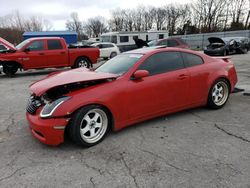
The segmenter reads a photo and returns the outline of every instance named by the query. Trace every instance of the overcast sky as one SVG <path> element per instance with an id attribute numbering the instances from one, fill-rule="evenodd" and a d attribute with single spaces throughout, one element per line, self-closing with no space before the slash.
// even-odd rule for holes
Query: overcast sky
<path id="1" fill-rule="evenodd" d="M 40 16 L 49 21 L 53 24 L 53 30 L 65 30 L 65 24 L 66 20 L 70 18 L 70 13 L 77 12 L 81 20 L 86 21 L 89 17 L 102 16 L 108 18 L 110 17 L 110 10 L 118 8 L 124 9 L 129 8 L 134 8 L 139 5 L 160 7 L 169 3 L 187 3 L 192 0 L 39 0 L 0 0 L 0 17 L 10 14 L 17 10 L 23 15 L 27 17 L 31 15 L 36 15 Z"/>

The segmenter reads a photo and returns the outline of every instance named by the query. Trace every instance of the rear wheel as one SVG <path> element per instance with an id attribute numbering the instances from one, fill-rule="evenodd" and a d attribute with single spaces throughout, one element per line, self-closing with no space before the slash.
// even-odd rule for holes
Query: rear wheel
<path id="1" fill-rule="evenodd" d="M 79 57 L 79 59 L 78 57 L 73 67 L 71 68 L 77 68 L 81 67 L 90 68 L 91 64 L 91 63 L 87 58 L 83 57 Z"/>
<path id="2" fill-rule="evenodd" d="M 18 66 L 17 66 L 13 64 L 6 64 L 4 65 L 3 66 L 3 71 L 8 77 L 12 77 L 18 70 Z"/>
<path id="3" fill-rule="evenodd" d="M 112 52 L 110 56 L 110 59 L 118 55 L 117 54 L 116 52 Z"/>
<path id="4" fill-rule="evenodd" d="M 243 49 L 243 54 L 247 54 L 248 53 L 248 49 L 246 48 Z"/>
<path id="5" fill-rule="evenodd" d="M 208 104 L 207 102 L 208 107 L 212 108 L 213 109 L 218 109 L 223 107 L 226 103 L 229 97 L 230 91 L 230 87 L 227 81 L 223 79 L 220 79 L 216 81 L 210 90 L 208 98 Z"/>
<path id="6" fill-rule="evenodd" d="M 109 114 L 106 109 L 100 106 L 96 105 L 91 105 L 82 108 L 73 116 L 70 125 L 70 135 L 73 141 L 74 141 L 78 144 L 84 146 L 89 147 L 97 144 L 103 140 L 107 133 L 111 122 Z"/>

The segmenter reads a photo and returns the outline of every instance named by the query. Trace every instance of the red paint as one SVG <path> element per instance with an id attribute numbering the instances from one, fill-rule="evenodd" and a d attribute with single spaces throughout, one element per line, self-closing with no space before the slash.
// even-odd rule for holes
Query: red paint
<path id="1" fill-rule="evenodd" d="M 58 130 L 54 129 L 54 126 L 64 126 L 64 128 L 67 124 L 68 123 L 66 119 L 62 118 L 58 119 L 53 118 L 51 119 L 41 119 L 39 116 L 39 115 L 34 116 L 27 113 L 26 116 L 27 119 L 29 123 L 32 135 L 36 138 L 41 142 L 45 144 L 54 146 L 59 144 L 63 142 L 64 140 L 64 130 Z"/>
<path id="2" fill-rule="evenodd" d="M 145 70 L 140 70 L 136 71 L 133 75 L 134 79 L 141 79 L 145 77 L 149 76 L 149 72 Z"/>
<path id="3" fill-rule="evenodd" d="M 48 76 L 42 80 L 32 84 L 30 87 L 30 90 L 38 96 L 42 95 L 44 93 L 49 89 L 47 88 L 52 88 L 58 86 L 73 83 L 80 82 L 85 81 L 83 82 L 94 80 L 99 80 L 118 77 L 119 76 L 114 74 L 102 73 L 96 74 L 96 73 L 85 68 L 77 68 L 79 69 L 75 69 L 67 71 L 62 71 L 58 73 L 53 74 Z"/>
<path id="4" fill-rule="evenodd" d="M 168 38 L 166 39 L 162 39 L 158 40 L 156 45 L 167 45 L 168 47 L 168 41 L 175 41 L 175 44 L 177 44 L 171 47 L 174 47 L 188 49 L 191 47 L 180 38 Z"/>
<path id="5" fill-rule="evenodd" d="M 64 67 L 73 66 L 75 62 L 78 57 L 86 57 L 90 60 L 92 64 L 96 63 L 100 53 L 98 48 L 80 48 L 68 49 L 65 41 L 63 38 L 53 37 L 44 37 L 40 38 L 35 38 L 27 39 L 30 41 L 20 49 L 15 48 L 15 47 L 4 39 L 0 38 L 0 42 L 1 42 L 9 48 L 16 51 L 12 53 L 5 53 L 0 54 L 0 61 L 5 62 L 5 61 L 10 62 L 15 62 L 19 64 L 24 70 L 30 69 L 45 68 L 49 68 Z M 37 51 L 33 51 L 25 52 L 25 50 L 33 41 L 44 41 L 44 50 Z M 63 49 L 52 50 L 48 50 L 48 46 L 47 44 L 48 40 L 60 40 Z"/>
<path id="6" fill-rule="evenodd" d="M 109 109 L 113 116 L 114 125 L 113 130 L 118 130 L 136 123 L 160 116 L 186 109 L 206 105 L 209 91 L 215 81 L 220 78 L 226 78 L 230 83 L 232 92 L 237 82 L 237 75 L 233 63 L 227 59 L 227 61 L 213 58 L 199 52 L 184 49 L 176 48 L 149 49 L 145 48 L 132 52 L 135 53 L 145 54 L 128 72 L 113 81 L 100 84 L 74 91 L 68 94 L 71 98 L 56 109 L 53 116 L 57 118 L 45 119 L 39 118 L 39 111 L 34 115 L 27 115 L 28 120 L 35 131 L 37 126 L 39 130 L 46 135 L 46 139 L 41 142 L 56 145 L 62 143 L 63 131 L 59 132 L 52 129 L 56 121 L 65 121 L 65 116 L 70 117 L 77 110 L 85 105 L 94 104 L 102 105 Z M 142 79 L 131 79 L 138 68 L 147 58 L 153 54 L 165 51 L 174 51 L 185 52 L 195 54 L 203 58 L 205 64 L 179 70 L 141 78 Z M 75 71 L 63 72 L 44 79 L 32 85 L 31 89 L 36 95 L 40 95 L 47 90 L 57 85 L 61 85 L 67 82 L 84 81 L 93 79 L 115 77 L 114 75 L 103 75 L 103 73 L 90 72 L 86 70 L 77 70 Z M 57 140 L 51 142 L 51 135 L 55 140 L 58 136 Z M 80 74 L 77 71 L 85 71 Z"/>

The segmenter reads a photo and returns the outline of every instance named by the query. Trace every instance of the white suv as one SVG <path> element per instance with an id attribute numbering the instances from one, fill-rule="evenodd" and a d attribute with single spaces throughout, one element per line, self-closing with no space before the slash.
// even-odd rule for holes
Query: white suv
<path id="1" fill-rule="evenodd" d="M 90 46 L 93 46 L 98 47 L 100 50 L 100 57 L 106 59 L 115 57 L 116 55 L 120 54 L 120 50 L 119 49 L 115 44 L 111 43 L 95 43 Z"/>

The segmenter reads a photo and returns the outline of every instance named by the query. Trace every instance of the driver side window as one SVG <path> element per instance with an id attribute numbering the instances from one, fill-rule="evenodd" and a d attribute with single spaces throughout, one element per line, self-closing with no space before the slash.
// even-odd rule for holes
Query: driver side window
<path id="1" fill-rule="evenodd" d="M 144 63 L 140 65 L 139 70 L 146 70 L 148 71 L 150 75 L 154 75 L 164 73 L 181 69 L 185 68 L 183 60 L 179 52 L 160 52 L 149 57 Z"/>
<path id="2" fill-rule="evenodd" d="M 31 43 L 27 48 L 31 51 L 39 51 L 44 50 L 44 41 L 35 41 Z"/>

